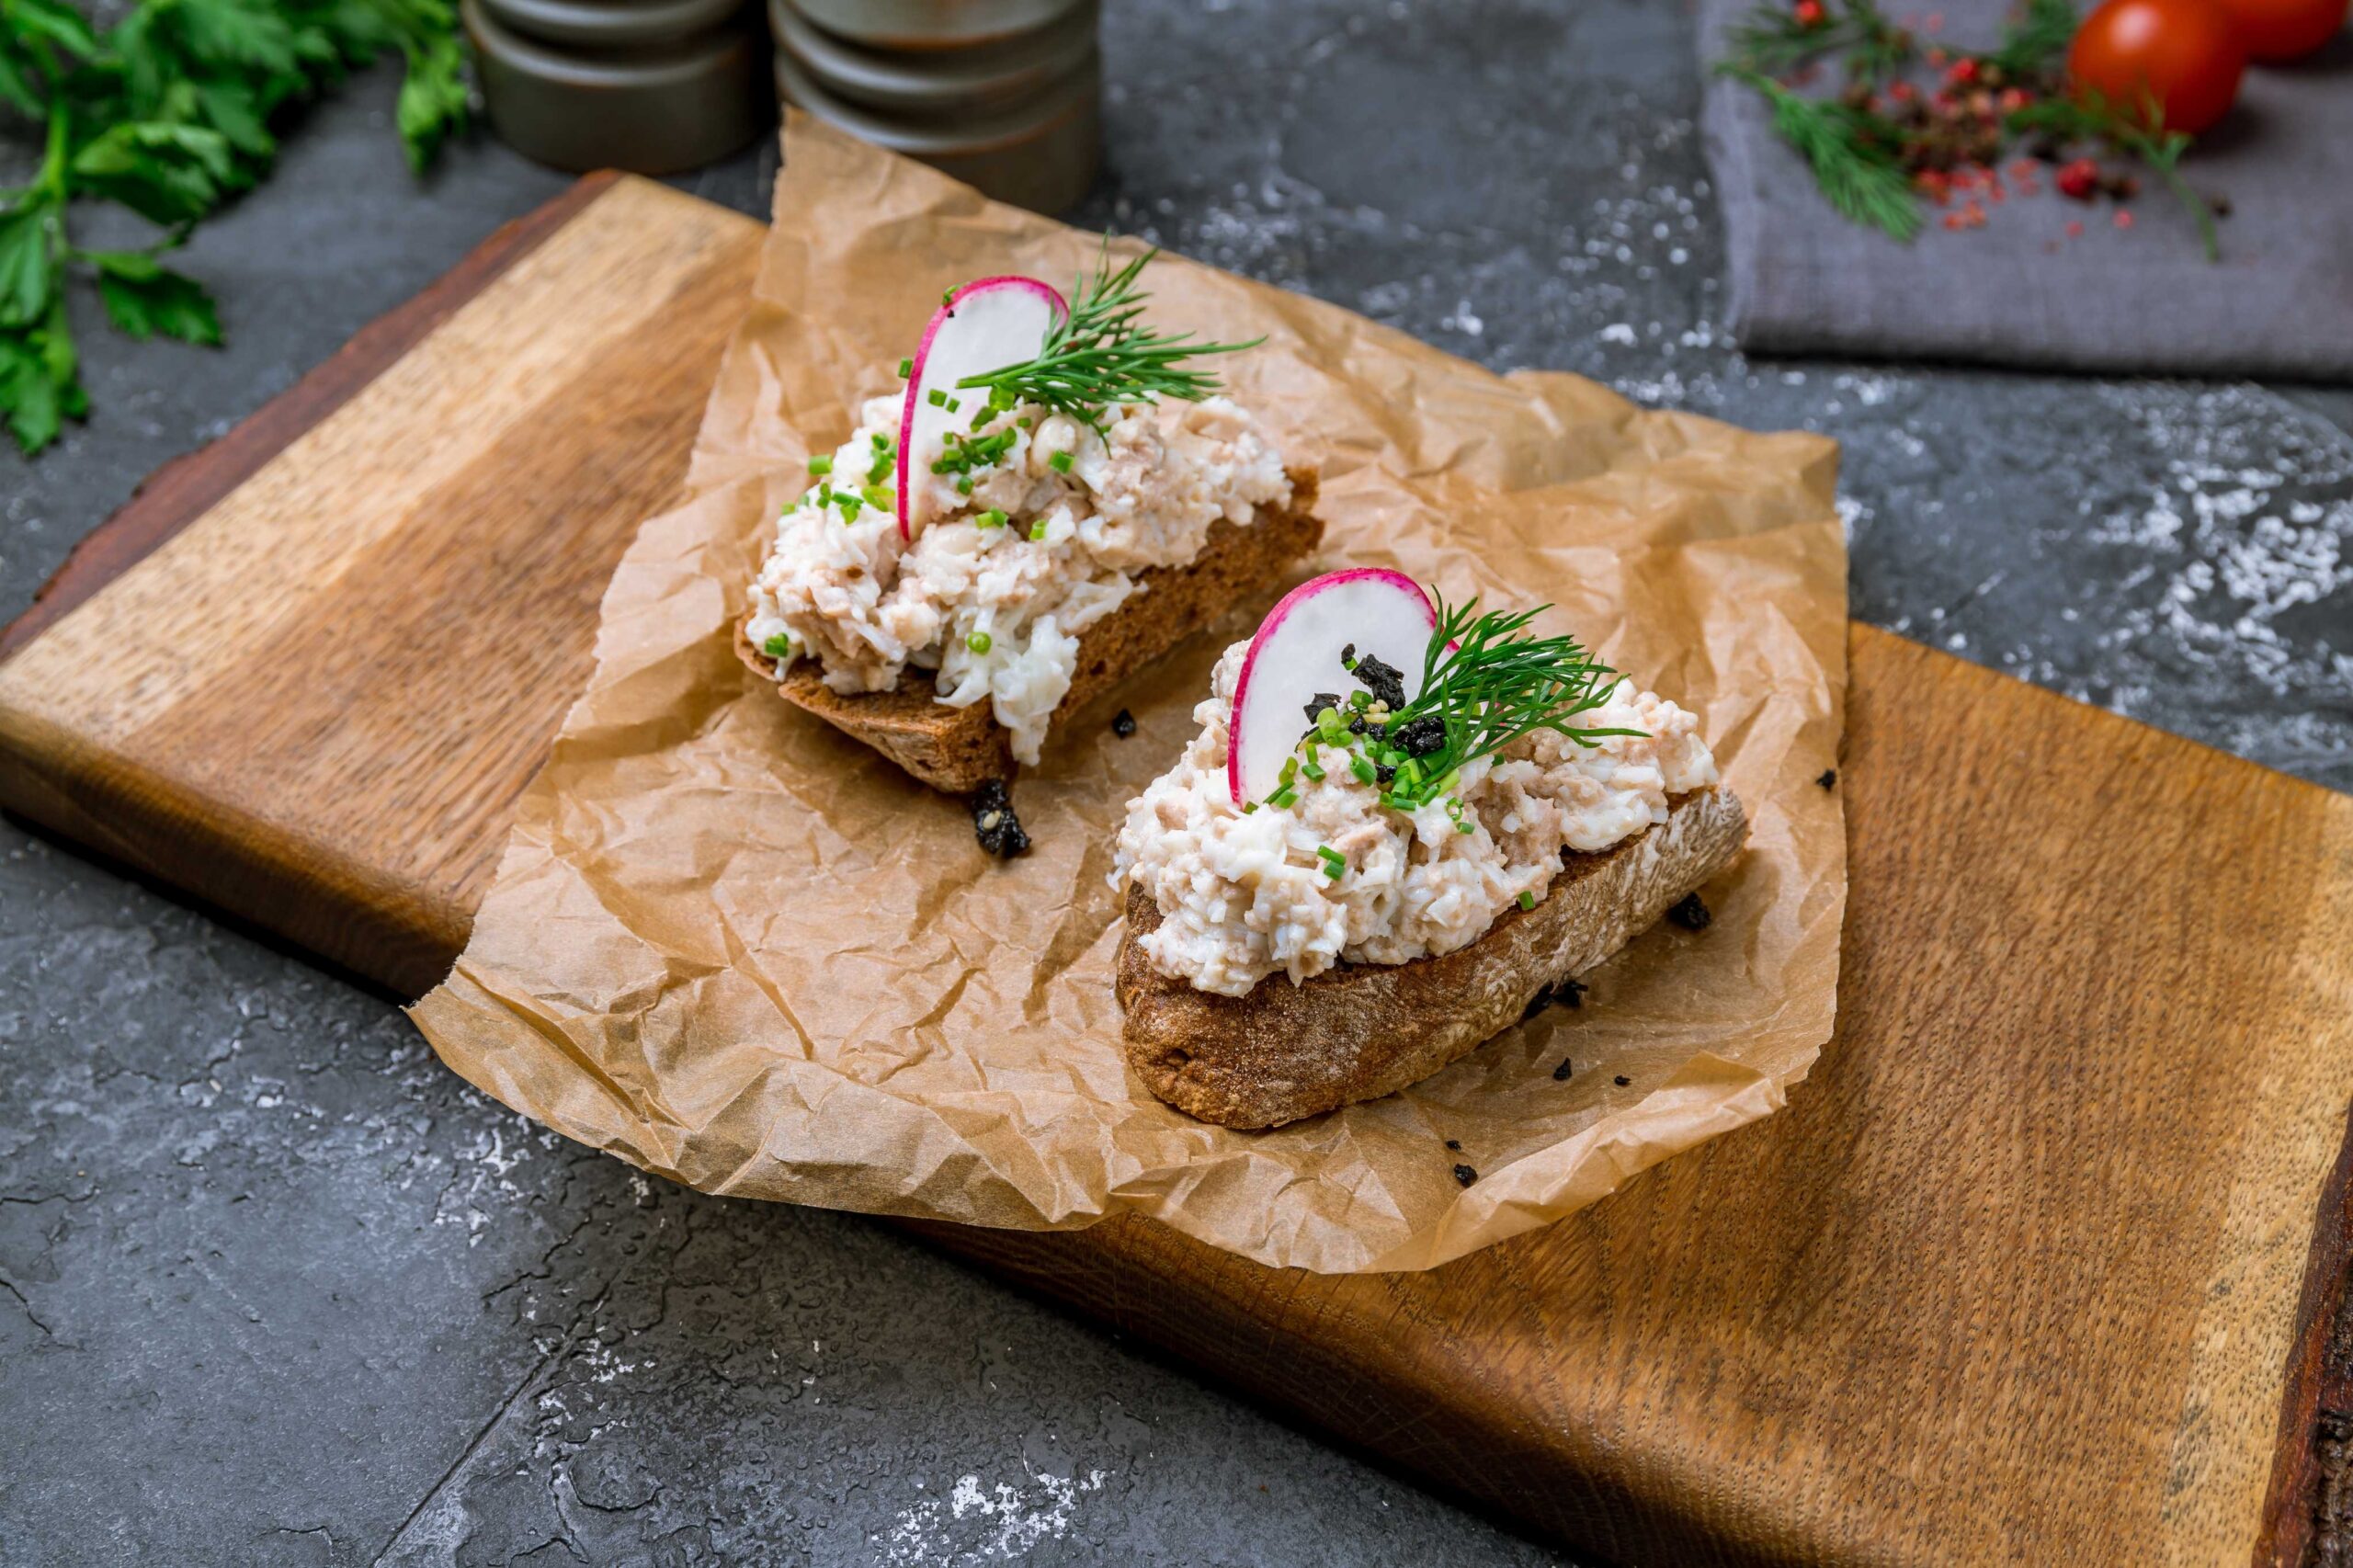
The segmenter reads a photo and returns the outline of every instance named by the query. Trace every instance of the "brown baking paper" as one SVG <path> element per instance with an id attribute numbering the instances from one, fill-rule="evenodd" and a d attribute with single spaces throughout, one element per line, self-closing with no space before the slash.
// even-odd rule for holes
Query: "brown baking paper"
<path id="1" fill-rule="evenodd" d="M 1266 347 L 1219 363 L 1235 395 L 1272 423 L 1291 456 L 1321 463 L 1326 541 L 1317 567 L 1378 562 L 1499 605 L 1540 600 L 1637 680 L 1693 708 L 1755 824 L 1745 858 L 1706 894 L 1716 919 L 1703 934 L 1659 927 L 1593 974 L 1581 1009 L 1552 1008 L 1408 1092 L 1267 1132 L 1205 1126 L 1152 1099 L 1124 1065 L 1112 977 L 1121 898 L 1105 882 L 1123 803 L 1177 756 L 1217 653 L 1289 585 L 1278 582 L 1098 707 L 1071 715 L 1015 792 L 1036 848 L 1003 865 L 976 849 L 967 812 L 778 699 L 736 662 L 730 636 L 773 516 L 805 485 L 804 458 L 846 436 L 858 398 L 888 388 L 944 287 L 986 273 L 1071 278 L 1097 241 L 795 118 L 755 301 L 727 356 L 695 454 L 687 505 L 646 523 L 606 594 L 594 676 L 534 785 L 464 955 L 413 1016 L 448 1063 L 483 1089 L 571 1137 L 706 1191 L 994 1226 L 1064 1230 L 1131 1210 L 1261 1263 L 1336 1272 L 1426 1268 L 1572 1212 L 1663 1157 L 1775 1111 L 1831 1032 L 1846 880 L 1840 801 L 1814 781 L 1835 761 L 1845 686 L 1845 551 L 1832 506 L 1834 444 L 1639 409 L 1594 383 L 1559 373 L 1492 374 L 1340 309 L 1168 256 L 1151 269 L 1156 320 Z M 1109 729 L 1119 706 L 1137 716 L 1132 739 Z"/>

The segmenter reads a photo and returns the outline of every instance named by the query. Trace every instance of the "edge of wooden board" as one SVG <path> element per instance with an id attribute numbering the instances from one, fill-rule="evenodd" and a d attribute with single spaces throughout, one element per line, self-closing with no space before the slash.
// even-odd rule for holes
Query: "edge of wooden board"
<path id="1" fill-rule="evenodd" d="M 77 544 L 35 596 L 29 608 L 0 629 L 0 661 L 6 658 L 215 506 L 299 437 L 342 407 L 442 323 L 533 251 L 622 176 L 613 170 L 585 175 L 557 197 L 494 231 L 425 290 L 360 329 L 341 349 L 211 443 L 169 460 L 139 484 L 131 500 Z"/>
<path id="2" fill-rule="evenodd" d="M 2348 1115 L 2348 1126 L 2319 1204 L 2292 1335 L 2279 1429 L 2254 1559 L 2255 1568 L 2296 1568 L 2313 1558 L 2330 1474 L 2321 1448 L 2329 1426 L 2353 1411 L 2353 1325 L 2345 1321 L 2353 1273 L 2353 1115 Z M 2353 1454 L 2335 1467 L 2341 1471 L 2353 1467 Z"/>

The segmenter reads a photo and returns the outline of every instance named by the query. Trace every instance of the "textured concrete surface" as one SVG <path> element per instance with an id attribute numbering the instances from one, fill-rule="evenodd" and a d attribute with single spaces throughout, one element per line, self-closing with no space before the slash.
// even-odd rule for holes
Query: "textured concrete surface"
<path id="1" fill-rule="evenodd" d="M 0 826 L 0 1563 L 745 1562 L 1527 1563 L 1553 1554 L 864 1221 L 700 1199 L 566 1145 L 460 1087 L 390 1006 L 12 826 Z M 1371 6 L 1325 0 L 1134 4 L 1108 8 L 1108 173 L 1081 215 L 1362 310 L 1489 363 L 1581 369 L 1641 398 L 1761 426 L 1815 426 L 1844 439 L 1858 613 L 1962 653 L 2340 789 L 2353 788 L 2353 392 L 1744 361 L 1719 329 L 1721 244 L 1697 135 L 1688 18 L 1656 1 Z M 381 75 L 314 115 L 269 186 L 197 237 L 187 262 L 222 292 L 233 346 L 216 355 L 88 334 L 97 419 L 35 465 L 0 453 L 0 619 L 157 463 L 217 434 L 563 180 L 486 144 L 461 150 L 421 189 L 401 172 Z M 685 184 L 761 211 L 774 153 L 756 151 Z"/>

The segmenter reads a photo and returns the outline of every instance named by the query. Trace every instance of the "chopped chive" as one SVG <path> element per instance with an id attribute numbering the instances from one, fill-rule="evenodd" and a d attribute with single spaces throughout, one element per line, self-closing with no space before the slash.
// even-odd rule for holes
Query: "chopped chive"
<path id="1" fill-rule="evenodd" d="M 807 467 L 811 476 L 822 477 L 830 473 L 834 466 L 834 458 L 829 455 L 821 455 L 809 458 Z"/>
<path id="2" fill-rule="evenodd" d="M 857 497 L 845 494 L 836 495 L 836 499 L 842 508 L 844 524 L 847 524 L 855 522 L 861 509 L 861 503 Z"/>
<path id="3" fill-rule="evenodd" d="M 997 508 L 990 508 L 979 514 L 975 519 L 977 526 L 983 528 L 999 528 L 1005 526 L 1007 520 L 1006 514 Z"/>
<path id="4" fill-rule="evenodd" d="M 1377 777 L 1374 766 L 1366 758 L 1359 754 L 1352 754 L 1350 761 L 1351 771 L 1359 781 L 1368 784 L 1375 783 Z"/>
<path id="5" fill-rule="evenodd" d="M 965 640 L 967 648 L 975 654 L 987 654 L 993 646 L 993 640 L 989 632 L 977 631 L 969 634 Z"/>
<path id="6" fill-rule="evenodd" d="M 1461 833 L 1472 833 L 1475 831 L 1475 824 L 1468 820 L 1459 820 L 1456 824 L 1457 830 Z"/>
<path id="7" fill-rule="evenodd" d="M 815 493 L 817 503 L 821 508 L 831 505 L 834 497 L 834 492 L 830 483 L 820 484 Z"/>
<path id="8" fill-rule="evenodd" d="M 1032 542 L 1042 542 L 1047 539 L 1048 525 L 1044 519 L 1038 519 L 1031 527 L 1029 537 Z"/>
<path id="9" fill-rule="evenodd" d="M 1294 755 L 1286 758 L 1279 775 L 1279 784 L 1290 784 L 1296 776 L 1300 759 Z"/>
<path id="10" fill-rule="evenodd" d="M 1073 466 L 1072 454 L 1066 451 L 1053 453 L 1049 459 L 1049 466 L 1059 473 L 1069 474 Z"/>
<path id="11" fill-rule="evenodd" d="M 780 632 L 768 637 L 762 645 L 762 650 L 768 657 L 780 661 L 790 658 L 791 652 L 790 635 Z"/>
<path id="12" fill-rule="evenodd" d="M 943 389 L 935 388 L 926 392 L 926 400 L 933 407 L 945 407 L 949 402 L 947 394 Z"/>
<path id="13" fill-rule="evenodd" d="M 1255 812 L 1258 808 L 1259 803 L 1256 801 L 1245 802 L 1241 809 L 1244 814 L 1250 814 Z"/>
<path id="14" fill-rule="evenodd" d="M 955 488 L 959 494 L 969 496 L 974 489 L 974 483 L 969 475 L 959 476 L 955 483 Z"/>
<path id="15" fill-rule="evenodd" d="M 897 374 L 904 380 L 912 374 L 912 358 L 904 358 L 899 362 Z"/>
<path id="16" fill-rule="evenodd" d="M 1532 891 L 1523 890 L 1518 894 L 1517 901 L 1520 909 L 1524 911 L 1530 911 L 1535 907 L 1536 898 Z"/>
<path id="17" fill-rule="evenodd" d="M 1279 808 L 1288 807 L 1295 803 L 1297 799 L 1296 790 L 1287 782 L 1267 797 L 1267 803 Z"/>
<path id="18" fill-rule="evenodd" d="M 1034 421 L 1032 417 L 1025 415 L 1018 417 L 1016 423 L 1021 430 L 1029 430 L 1034 428 Z"/>
<path id="19" fill-rule="evenodd" d="M 1315 762 L 1310 761 L 1303 765 L 1301 770 L 1305 777 L 1313 781 L 1322 781 L 1325 777 L 1325 770 Z"/>
<path id="20" fill-rule="evenodd" d="M 1361 710 L 1369 707 L 1370 699 L 1369 695 L 1365 690 L 1359 689 L 1349 694 L 1348 700 L 1351 709 Z M 1353 661 L 1343 661 L 1345 666 L 1351 670 L 1355 668 Z"/>
<path id="21" fill-rule="evenodd" d="M 1338 880 L 1344 875 L 1347 866 L 1346 858 L 1327 846 L 1318 846 L 1316 853 L 1323 862 L 1325 874 L 1333 880 Z"/>
<path id="22" fill-rule="evenodd" d="M 892 491 L 876 483 L 870 483 L 862 488 L 860 494 L 865 504 L 874 506 L 879 510 L 889 509 L 894 506 L 895 496 Z"/>

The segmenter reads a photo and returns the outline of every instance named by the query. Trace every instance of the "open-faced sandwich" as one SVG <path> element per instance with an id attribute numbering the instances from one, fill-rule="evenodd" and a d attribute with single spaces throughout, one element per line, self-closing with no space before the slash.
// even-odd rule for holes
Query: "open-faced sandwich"
<path id="1" fill-rule="evenodd" d="M 1195 715 L 1202 728 L 1179 762 L 1131 802 L 1118 839 L 1113 885 L 1126 889 L 1126 930 L 1116 967 L 1128 1057 L 1155 1096 L 1202 1119 L 1237 1128 L 1268 1127 L 1392 1092 L 1426 1077 L 1520 1018 L 1538 997 L 1597 965 L 1687 899 L 1738 856 L 1747 825 L 1689 711 L 1630 686 L 1572 638 L 1534 636 L 1533 616 L 1447 608 L 1403 573 L 1351 569 L 1313 579 L 1281 600 L 1251 640 L 1228 648 Z"/>
<path id="2" fill-rule="evenodd" d="M 1251 347 L 1163 334 L 1144 323 L 1139 278 L 1150 252 L 1115 269 L 1107 256 L 1070 299 L 1033 278 L 989 277 L 950 291 L 901 370 L 904 390 L 867 402 L 860 425 L 836 450 L 811 459 L 809 489 L 783 513 L 739 629 L 739 652 L 784 698 L 880 751 L 926 785 L 961 795 L 989 788 L 998 803 L 1017 763 L 1035 763 L 1051 725 L 1224 610 L 1270 586 L 1319 540 L 1313 472 L 1287 465 L 1271 437 L 1196 360 Z"/>

